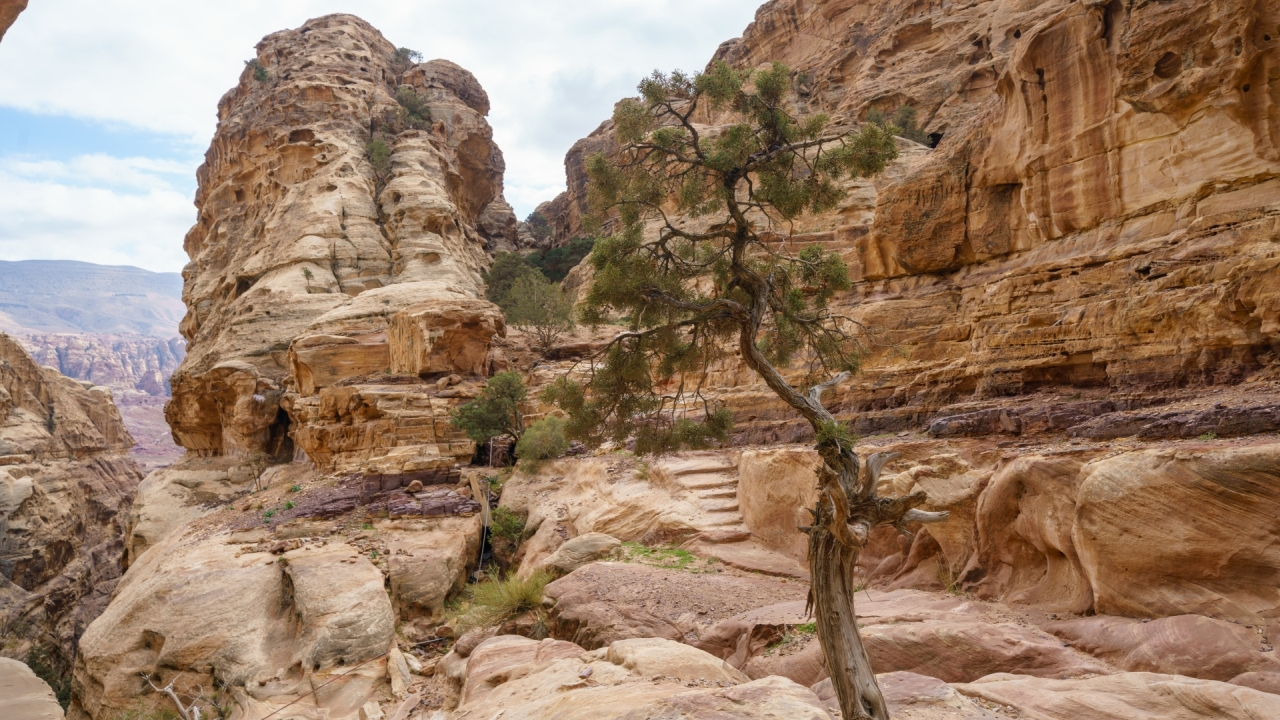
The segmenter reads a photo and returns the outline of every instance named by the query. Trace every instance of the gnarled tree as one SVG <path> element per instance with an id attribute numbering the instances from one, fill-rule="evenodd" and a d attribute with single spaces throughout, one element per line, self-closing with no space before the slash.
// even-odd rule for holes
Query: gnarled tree
<path id="1" fill-rule="evenodd" d="M 859 635 L 854 610 L 854 573 L 857 557 L 875 526 L 944 519 L 945 514 L 920 512 L 923 492 L 900 498 L 877 497 L 877 477 L 889 456 L 877 453 L 862 463 L 854 452 L 852 435 L 821 403 L 822 392 L 847 379 L 865 352 L 863 327 L 831 306 L 832 297 L 851 286 L 841 257 L 817 247 L 795 248 L 791 223 L 802 215 L 833 209 L 845 194 L 840 183 L 847 176 L 871 176 L 896 157 L 892 126 L 837 127 L 825 114 L 801 115 L 790 104 L 792 73 L 778 62 L 763 71 L 741 72 L 719 62 L 707 74 L 655 74 L 640 84 L 641 99 L 621 102 L 613 115 L 620 148 L 615 158 L 597 155 L 589 159 L 590 194 L 597 213 L 611 218 L 613 234 L 598 241 L 591 256 L 596 275 L 582 310 L 583 320 L 596 325 L 620 318 L 628 326 L 597 355 L 584 385 L 562 378 L 545 395 L 569 414 L 568 436 L 591 443 L 635 440 L 637 453 L 726 441 L 732 413 L 705 398 L 702 386 L 711 363 L 735 350 L 781 399 L 813 425 L 821 458 L 819 496 L 809 533 L 810 604 L 844 718 L 889 718 Z M 712 129 L 693 120 L 710 112 L 730 121 Z M 813 385 L 806 393 L 784 378 L 782 368 L 803 385 Z"/>

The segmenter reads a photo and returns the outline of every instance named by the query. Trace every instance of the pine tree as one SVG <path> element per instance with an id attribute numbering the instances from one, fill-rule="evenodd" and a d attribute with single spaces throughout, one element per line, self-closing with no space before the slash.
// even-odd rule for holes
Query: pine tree
<path id="1" fill-rule="evenodd" d="M 876 175 L 898 154 L 892 136 L 883 125 L 868 123 L 856 130 L 834 126 L 825 114 L 800 115 L 791 109 L 792 73 L 780 62 L 760 71 L 739 71 L 717 62 L 709 72 L 693 75 L 656 73 L 639 84 L 641 98 L 618 104 L 613 119 L 620 148 L 615 159 L 598 154 L 588 159 L 589 193 L 597 213 L 611 219 L 613 234 L 598 240 L 590 257 L 596 273 L 582 310 L 583 321 L 595 325 L 620 319 L 628 326 L 596 358 L 589 380 L 581 385 L 565 377 L 549 388 L 544 397 L 568 412 L 567 436 L 589 443 L 635 440 L 637 454 L 725 442 L 732 427 L 731 412 L 705 398 L 701 390 L 710 364 L 734 349 L 779 397 L 813 426 L 820 456 L 820 495 L 809 532 L 810 604 L 844 718 L 889 718 L 857 629 L 853 603 L 855 563 L 874 526 L 945 519 L 945 514 L 918 511 L 925 494 L 880 499 L 875 490 L 880 469 L 890 456 L 875 454 L 864 463 L 854 454 L 852 434 L 820 402 L 823 391 L 847 379 L 865 352 L 860 326 L 830 304 L 851 283 L 842 258 L 817 247 L 797 249 L 789 237 L 792 220 L 835 208 L 845 194 L 839 183 L 844 177 Z M 792 385 L 779 371 L 803 363 L 808 393 Z M 709 111 L 736 119 L 714 130 L 693 121 Z"/>

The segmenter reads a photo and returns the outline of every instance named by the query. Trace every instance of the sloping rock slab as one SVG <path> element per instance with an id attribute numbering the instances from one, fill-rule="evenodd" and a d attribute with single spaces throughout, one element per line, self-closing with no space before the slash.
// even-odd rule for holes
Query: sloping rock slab
<path id="1" fill-rule="evenodd" d="M 1124 673 L 1082 680 L 1057 680 L 1005 674 L 992 675 L 975 682 L 955 686 L 962 694 L 1017 708 L 1027 717 L 1037 720 L 1201 720 L 1208 718 L 1227 720 L 1257 720 L 1280 717 L 1280 697 L 1227 683 L 1152 673 Z"/>

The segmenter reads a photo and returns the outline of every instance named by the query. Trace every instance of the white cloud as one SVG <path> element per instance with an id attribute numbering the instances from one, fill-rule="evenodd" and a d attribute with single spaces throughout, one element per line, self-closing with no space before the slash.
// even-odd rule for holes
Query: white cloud
<path id="1" fill-rule="evenodd" d="M 378 28 L 396 45 L 415 48 L 429 58 L 444 57 L 472 70 L 491 96 L 494 134 L 507 159 L 506 194 L 521 215 L 563 189 L 563 156 L 572 144 L 608 117 L 616 100 L 633 92 L 637 80 L 656 68 L 702 69 L 720 42 L 741 34 L 760 0 L 472 0 L 302 0 L 194 2 L 163 0 L 42 0 L 31 4 L 0 44 L 0 104 L 27 111 L 67 115 L 187 137 L 205 147 L 214 131 L 218 98 L 236 83 L 244 60 L 254 57 L 254 45 L 269 32 L 297 27 L 310 18 L 334 12 L 356 13 Z M 152 182 L 165 169 L 134 164 L 117 167 L 134 182 Z M 8 168 L 8 174 L 35 182 L 33 174 Z M 188 179 L 194 174 L 196 161 L 183 158 Z M 180 234 L 167 239 L 176 247 L 182 243 Z"/>
<path id="2" fill-rule="evenodd" d="M 137 167 L 151 163 L 98 157 L 76 159 L 68 163 L 0 163 L 0 258 L 11 260 L 36 259 L 71 259 L 104 264 L 133 265 L 156 271 L 180 270 L 187 260 L 182 248 L 182 239 L 195 218 L 194 208 L 187 194 L 176 190 L 155 175 L 148 175 Z M 73 178 L 77 168 L 88 168 L 91 173 L 113 165 L 127 170 L 118 185 L 56 182 Z"/>

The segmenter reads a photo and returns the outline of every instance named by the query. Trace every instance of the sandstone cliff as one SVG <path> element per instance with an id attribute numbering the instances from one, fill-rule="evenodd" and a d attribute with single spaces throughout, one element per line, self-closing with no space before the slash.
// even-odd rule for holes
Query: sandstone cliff
<path id="1" fill-rule="evenodd" d="M 0 626 L 5 628 L 4 654 L 21 657 L 34 645 L 69 660 L 80 635 L 105 606 L 120 574 L 124 519 L 142 474 L 127 453 L 132 443 L 107 388 L 82 384 L 36 364 L 13 339 L 0 333 Z"/>
<path id="2" fill-rule="evenodd" d="M 27 7 L 27 0 L 0 0 L 0 40 L 2 40 L 5 33 L 12 25 L 15 21 L 20 13 Z"/>
<path id="3" fill-rule="evenodd" d="M 905 103 L 915 108 L 936 149 L 902 140 L 902 158 L 875 182 L 851 182 L 848 200 L 834 212 L 806 220 L 798 240 L 840 251 L 857 284 L 842 303 L 877 332 L 878 349 L 859 377 L 840 392 L 835 405 L 863 433 L 923 427 L 936 417 L 1020 401 L 998 401 L 1044 391 L 1061 396 L 1097 395 L 1102 402 L 1089 416 L 1158 402 L 1170 392 L 1238 383 L 1280 363 L 1280 249 L 1280 117 L 1275 78 L 1280 62 L 1280 29 L 1274 4 L 1191 1 L 1155 4 L 1047 2 L 1030 6 L 997 0 L 975 4 L 780 0 L 763 5 L 742 38 L 724 43 L 716 56 L 742 68 L 781 59 L 794 69 L 801 110 L 824 111 L 855 122 L 873 108 L 890 113 Z M 798 429 L 762 384 L 731 362 L 717 379 L 752 438 L 795 438 Z M 585 157 L 611 148 L 611 124 L 606 123 L 565 157 L 569 189 L 549 206 L 560 243 L 579 231 L 585 206 Z M 1002 431 L 1017 434 L 1018 416 L 1037 409 L 1020 406 Z"/>
<path id="4" fill-rule="evenodd" d="M 16 336 L 37 363 L 54 368 L 66 376 L 121 391 L 134 390 L 155 397 L 169 396 L 169 377 L 178 366 L 185 354 L 185 340 L 175 337 L 166 339 L 138 334 L 113 335 L 109 334 L 61 334 L 32 333 Z"/>
<path id="5" fill-rule="evenodd" d="M 443 375 L 486 375 L 489 337 L 504 330 L 501 314 L 481 296 L 480 273 L 487 260 L 480 228 L 508 230 L 510 210 L 501 199 L 503 160 L 484 117 L 489 108 L 487 95 L 468 71 L 441 59 L 416 66 L 397 58 L 395 48 L 360 19 L 335 14 L 265 38 L 257 47 L 261 81 L 250 68 L 219 104 L 219 127 L 199 175 L 198 221 L 185 239 L 190 262 L 184 295 L 189 311 L 181 326 L 190 352 L 174 376 L 167 416 L 178 444 L 201 455 L 293 457 L 293 443 L 323 467 L 357 470 L 397 452 L 397 469 L 448 466 L 472 453 L 470 443 L 438 425 L 444 407 L 434 382 Z M 398 87 L 424 96 L 433 122 L 423 130 L 396 126 Z M 375 168 L 368 148 L 373 141 L 386 142 L 390 156 Z"/>

